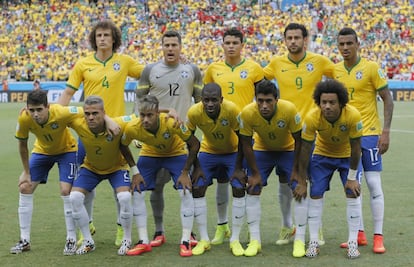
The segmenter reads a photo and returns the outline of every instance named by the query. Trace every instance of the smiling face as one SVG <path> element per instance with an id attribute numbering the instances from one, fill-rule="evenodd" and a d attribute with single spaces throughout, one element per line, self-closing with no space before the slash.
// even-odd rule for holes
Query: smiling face
<path id="1" fill-rule="evenodd" d="M 181 48 L 178 37 L 173 36 L 175 37 L 164 37 L 163 40 L 162 47 L 164 58 L 165 63 L 169 65 L 175 65 L 179 63 L 180 60 Z"/>
<path id="2" fill-rule="evenodd" d="M 320 97 L 320 106 L 322 113 L 326 120 L 332 123 L 336 121 L 339 117 L 341 112 L 341 108 L 340 104 L 338 100 L 338 95 L 335 93 L 322 93 Z"/>

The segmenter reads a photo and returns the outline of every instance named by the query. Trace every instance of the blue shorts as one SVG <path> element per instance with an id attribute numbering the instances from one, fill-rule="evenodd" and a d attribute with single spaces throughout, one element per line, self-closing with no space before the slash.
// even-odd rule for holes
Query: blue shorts
<path id="1" fill-rule="evenodd" d="M 76 163 L 76 152 L 68 152 L 63 154 L 55 155 L 47 155 L 36 153 L 32 153 L 29 162 L 31 178 L 32 182 L 39 182 L 43 184 L 47 182 L 50 169 L 57 163 L 59 170 L 59 181 L 68 183 L 72 184 L 76 175 L 77 168 Z"/>
<path id="2" fill-rule="evenodd" d="M 183 168 L 187 159 L 187 155 L 179 155 L 181 156 L 165 157 L 160 157 L 140 156 L 137 162 L 137 166 L 140 172 L 143 177 L 146 184 L 145 186 L 143 185 L 140 186 L 141 191 L 150 190 L 154 190 L 156 183 L 156 174 L 162 167 L 168 170 L 173 180 L 173 185 L 175 189 L 183 189 L 181 185 L 177 188 L 175 187 L 176 182 L 181 174 Z"/>
<path id="3" fill-rule="evenodd" d="M 129 172 L 126 170 L 121 170 L 108 174 L 98 174 L 83 167 L 79 169 L 79 174 L 77 178 L 73 183 L 73 187 L 77 187 L 81 188 L 90 192 L 103 180 L 108 179 L 111 185 L 114 190 L 120 187 L 126 186 L 129 187 L 130 185 L 130 181 Z"/>
<path id="4" fill-rule="evenodd" d="M 259 170 L 262 180 L 262 186 L 266 186 L 268 178 L 275 167 L 275 173 L 279 176 L 286 176 L 289 182 L 293 166 L 294 156 L 294 151 L 254 151 L 257 166 Z M 244 188 L 245 186 L 240 183 L 237 179 L 232 179 L 232 186 L 236 188 Z M 247 168 L 248 177 L 251 173 L 250 168 Z M 253 190 L 255 191 L 259 191 L 259 188 Z"/>
<path id="5" fill-rule="evenodd" d="M 83 164 L 85 156 L 86 156 L 86 152 L 83 144 L 81 141 L 81 139 L 78 139 L 78 149 L 76 158 L 78 166 L 81 166 Z"/>
<path id="6" fill-rule="evenodd" d="M 319 196 L 323 196 L 325 192 L 330 190 L 330 182 L 333 175 L 336 170 L 338 171 L 343 185 L 346 183 L 349 170 L 350 158 L 334 158 L 318 155 L 313 155 L 311 162 L 310 193 L 310 197 Z M 347 189 L 345 194 L 353 194 L 352 191 Z M 358 175 L 358 180 L 360 183 L 360 175 Z"/>
<path id="7" fill-rule="evenodd" d="M 377 145 L 378 144 L 379 136 L 375 135 L 371 136 L 363 136 L 361 139 L 361 144 L 362 154 L 361 159 L 362 163 L 362 167 L 364 171 L 382 171 L 382 157 L 380 153 L 379 154 L 379 149 Z"/>
<path id="8" fill-rule="evenodd" d="M 195 186 L 208 186 L 213 184 L 213 178 L 227 179 L 228 182 L 234 172 L 236 159 L 237 155 L 237 152 L 228 154 L 213 154 L 204 152 L 200 152 L 198 156 L 200 163 L 201 168 L 204 174 L 204 179 L 200 178 Z"/>

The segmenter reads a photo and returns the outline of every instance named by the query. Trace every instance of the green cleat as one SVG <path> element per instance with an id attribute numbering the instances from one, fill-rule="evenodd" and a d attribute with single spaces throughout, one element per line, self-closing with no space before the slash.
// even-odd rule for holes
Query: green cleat
<path id="1" fill-rule="evenodd" d="M 236 256 L 243 256 L 245 251 L 244 250 L 242 246 L 239 241 L 240 240 L 235 240 L 230 243 L 230 249 L 233 255 Z"/>
<path id="2" fill-rule="evenodd" d="M 293 245 L 293 249 L 292 256 L 296 258 L 300 258 L 305 256 L 306 252 L 305 249 L 305 245 L 303 241 L 299 240 L 295 240 Z"/>
<path id="3" fill-rule="evenodd" d="M 202 240 L 201 239 L 193 249 L 192 247 L 192 255 L 201 255 L 205 253 L 203 252 L 210 250 L 211 248 L 210 241 Z"/>
<path id="4" fill-rule="evenodd" d="M 295 226 L 292 226 L 292 228 L 284 227 L 283 226 L 280 232 L 279 237 L 280 238 L 276 241 L 276 245 L 285 245 L 292 241 L 295 234 L 296 230 Z"/>
<path id="5" fill-rule="evenodd" d="M 123 239 L 124 233 L 122 226 L 118 224 L 117 227 L 117 231 L 116 235 L 115 244 L 117 247 L 120 247 L 122 243 Z"/>
<path id="6" fill-rule="evenodd" d="M 258 240 L 252 240 L 248 245 L 244 253 L 245 256 L 249 257 L 256 256 L 261 250 L 261 245 Z"/>
<path id="7" fill-rule="evenodd" d="M 220 225 L 217 225 L 217 226 L 214 238 L 213 239 L 211 242 L 211 244 L 216 245 L 222 244 L 223 243 L 225 238 L 230 238 L 231 232 L 228 223 Z"/>

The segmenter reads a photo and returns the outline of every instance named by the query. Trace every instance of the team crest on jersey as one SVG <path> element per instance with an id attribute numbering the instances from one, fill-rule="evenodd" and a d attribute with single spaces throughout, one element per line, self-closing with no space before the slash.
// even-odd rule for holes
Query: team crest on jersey
<path id="1" fill-rule="evenodd" d="M 57 122 L 55 122 L 51 124 L 51 128 L 54 129 L 54 130 L 59 128 L 59 126 Z"/>
<path id="2" fill-rule="evenodd" d="M 229 125 L 229 121 L 226 119 L 222 119 L 221 121 L 221 125 L 224 126 L 225 126 Z"/>
<path id="3" fill-rule="evenodd" d="M 308 72 L 312 72 L 314 69 L 314 67 L 312 63 L 308 63 L 306 66 L 306 68 Z"/>
<path id="4" fill-rule="evenodd" d="M 114 138 L 113 136 L 108 134 L 106 137 L 106 139 L 108 142 L 112 142 Z"/>
<path id="5" fill-rule="evenodd" d="M 73 106 L 72 106 L 70 107 L 69 108 L 69 112 L 73 114 L 77 114 L 78 112 L 78 111 L 77 107 Z"/>
<path id="6" fill-rule="evenodd" d="M 120 68 L 120 64 L 121 63 L 117 62 L 113 64 L 113 68 L 115 71 L 119 71 L 121 67 Z"/>
<path id="7" fill-rule="evenodd" d="M 166 133 L 162 133 L 164 134 L 162 135 L 164 139 L 168 139 L 171 138 L 171 134 L 168 132 L 164 132 Z"/>
<path id="8" fill-rule="evenodd" d="M 356 130 L 359 131 L 361 131 L 363 127 L 363 125 L 361 121 L 359 121 L 356 126 Z"/>
<path id="9" fill-rule="evenodd" d="M 285 128 L 286 126 L 286 122 L 284 120 L 280 120 L 277 122 L 277 126 L 280 128 Z"/>
<path id="10" fill-rule="evenodd" d="M 341 132 L 346 132 L 347 130 L 347 126 L 345 125 L 340 125 L 339 128 Z"/>
<path id="11" fill-rule="evenodd" d="M 363 75 L 362 71 L 357 71 L 359 72 L 356 72 L 355 76 L 356 80 L 361 80 L 363 76 Z"/>
<path id="12" fill-rule="evenodd" d="M 182 133 L 186 133 L 188 130 L 185 124 L 181 124 L 180 127 L 180 128 L 182 132 Z"/>
<path id="13" fill-rule="evenodd" d="M 184 80 L 185 79 L 189 78 L 189 74 L 188 71 L 184 71 L 186 70 L 182 71 L 181 72 L 181 76 Z"/>
<path id="14" fill-rule="evenodd" d="M 240 78 L 245 79 L 246 79 L 248 75 L 248 71 L 246 70 L 242 70 L 240 73 Z"/>

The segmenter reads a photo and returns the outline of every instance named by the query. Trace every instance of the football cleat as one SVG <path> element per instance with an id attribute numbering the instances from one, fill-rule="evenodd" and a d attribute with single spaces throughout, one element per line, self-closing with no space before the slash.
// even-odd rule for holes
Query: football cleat
<path id="1" fill-rule="evenodd" d="M 129 240 L 124 240 L 126 239 L 122 240 L 121 245 L 119 248 L 117 253 L 121 256 L 126 255 L 129 250 L 131 246 L 131 241 Z"/>
<path id="2" fill-rule="evenodd" d="M 296 258 L 304 257 L 306 253 L 305 249 L 305 245 L 303 241 L 301 240 L 295 240 L 293 244 L 293 249 L 292 256 Z"/>
<path id="3" fill-rule="evenodd" d="M 360 251 L 359 253 L 357 241 L 349 241 L 347 244 L 348 249 L 347 254 L 347 255 L 349 259 L 354 259 L 359 257 L 360 255 Z"/>
<path id="4" fill-rule="evenodd" d="M 76 241 L 73 239 L 67 239 L 65 245 L 63 252 L 63 255 L 68 256 L 77 254 L 76 253 L 77 248 L 76 244 Z"/>
<path id="5" fill-rule="evenodd" d="M 383 244 L 383 236 L 379 234 L 374 234 L 373 247 L 373 252 L 378 254 L 382 254 L 386 252 L 386 250 Z"/>
<path id="6" fill-rule="evenodd" d="M 191 232 L 190 239 L 190 245 L 191 247 L 195 247 L 198 243 L 198 241 L 197 241 L 195 233 Z"/>
<path id="7" fill-rule="evenodd" d="M 358 236 L 357 240 L 358 242 L 358 246 L 366 246 L 368 244 L 365 233 L 364 231 L 358 231 Z M 344 242 L 340 244 L 340 247 L 343 248 L 348 248 L 348 243 L 346 242 Z"/>
<path id="8" fill-rule="evenodd" d="M 261 250 L 261 245 L 258 240 L 252 240 L 248 245 L 248 246 L 244 252 L 244 255 L 248 257 L 256 256 Z"/>
<path id="9" fill-rule="evenodd" d="M 192 254 L 195 255 L 201 255 L 205 253 L 203 252 L 210 250 L 211 248 L 210 241 L 203 240 L 199 240 L 197 245 L 193 248 L 192 249 Z"/>
<path id="10" fill-rule="evenodd" d="M 78 229 L 77 246 L 81 246 L 83 242 L 84 237 L 83 236 L 82 232 L 79 230 Z M 94 235 L 96 233 L 96 229 L 93 223 L 93 221 L 90 221 L 89 224 L 89 228 L 91 235 Z"/>
<path id="11" fill-rule="evenodd" d="M 306 257 L 313 258 L 317 257 L 318 256 L 320 251 L 318 241 L 310 241 L 309 244 L 308 249 L 306 251 Z"/>
<path id="12" fill-rule="evenodd" d="M 126 254 L 126 255 L 131 256 L 135 256 L 140 255 L 147 252 L 151 252 L 152 250 L 152 248 L 150 244 L 144 244 L 142 240 L 140 240 L 133 248 L 128 250 Z"/>
<path id="13" fill-rule="evenodd" d="M 245 251 L 244 250 L 242 246 L 239 241 L 240 240 L 235 240 L 231 242 L 230 243 L 230 249 L 233 255 L 236 256 L 243 256 Z"/>
<path id="14" fill-rule="evenodd" d="M 189 242 L 185 241 L 183 241 L 181 245 L 180 243 L 180 253 L 179 251 L 180 256 L 184 257 L 188 257 L 192 256 L 192 252 L 191 247 Z"/>
<path id="15" fill-rule="evenodd" d="M 20 241 L 16 243 L 16 245 L 10 248 L 10 253 L 13 254 L 21 254 L 19 253 L 30 251 L 30 242 L 29 242 L 26 240 L 20 240 Z"/>
<path id="16" fill-rule="evenodd" d="M 216 245 L 221 244 L 223 243 L 225 238 L 229 238 L 231 234 L 231 232 L 228 223 L 224 223 L 226 224 L 218 225 L 217 226 L 214 238 L 213 239 L 211 242 L 211 244 Z"/>
<path id="17" fill-rule="evenodd" d="M 77 249 L 76 254 L 81 255 L 83 255 L 91 252 L 95 250 L 94 240 L 83 240 L 82 245 Z"/>
<path id="18" fill-rule="evenodd" d="M 123 227 L 119 224 L 117 224 L 117 229 L 115 243 L 116 246 L 119 247 L 121 246 L 123 240 L 124 232 Z"/>
<path id="19" fill-rule="evenodd" d="M 296 231 L 296 229 L 293 225 L 292 228 L 284 227 L 283 226 L 280 232 L 279 237 L 280 238 L 276 241 L 276 245 L 285 245 L 292 241 Z"/>
<path id="20" fill-rule="evenodd" d="M 166 238 L 163 232 L 159 231 L 157 232 L 155 232 L 153 240 L 150 241 L 150 245 L 153 247 L 158 247 L 162 245 L 166 242 Z"/>
<path id="21" fill-rule="evenodd" d="M 324 240 L 323 230 L 321 226 L 319 229 L 318 235 L 319 241 L 319 246 L 321 246 L 325 245 L 325 238 Z"/>

